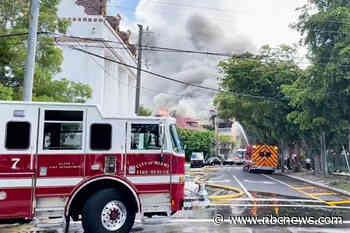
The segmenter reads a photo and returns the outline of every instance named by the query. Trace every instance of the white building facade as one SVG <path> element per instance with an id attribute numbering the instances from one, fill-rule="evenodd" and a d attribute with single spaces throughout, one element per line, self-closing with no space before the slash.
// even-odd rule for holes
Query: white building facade
<path id="1" fill-rule="evenodd" d="M 135 46 L 129 44 L 129 38 L 130 34 L 119 30 L 120 17 L 103 17 L 106 1 L 104 0 L 61 0 L 59 7 L 59 17 L 70 20 L 71 24 L 65 36 L 60 36 L 56 38 L 56 42 L 62 49 L 64 58 L 62 66 L 62 71 L 55 77 L 58 79 L 66 79 L 87 84 L 92 88 L 92 96 L 86 103 L 98 105 L 103 113 L 111 115 L 133 115 L 135 110 L 136 74 L 136 70 L 127 67 L 116 63 L 121 63 L 136 66 Z M 108 59 L 109 60 L 102 59 L 75 49 L 78 48 L 93 53 Z"/>

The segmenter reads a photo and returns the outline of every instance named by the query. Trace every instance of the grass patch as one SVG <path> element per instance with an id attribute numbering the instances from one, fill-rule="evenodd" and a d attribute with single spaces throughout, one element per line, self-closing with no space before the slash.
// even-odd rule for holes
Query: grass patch
<path id="1" fill-rule="evenodd" d="M 333 186 L 333 187 L 344 190 L 350 192 L 350 184 L 348 183 L 339 183 Z"/>

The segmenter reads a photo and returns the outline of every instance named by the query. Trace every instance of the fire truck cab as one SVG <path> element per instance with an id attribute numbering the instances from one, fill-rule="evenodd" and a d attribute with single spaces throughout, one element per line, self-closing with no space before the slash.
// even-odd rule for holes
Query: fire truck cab
<path id="1" fill-rule="evenodd" d="M 81 221 L 86 233 L 109 232 L 129 232 L 134 222 L 136 213 L 144 215 L 164 214 L 168 215 L 182 209 L 184 197 L 184 153 L 176 129 L 175 120 L 171 118 L 139 117 L 120 117 L 103 115 L 95 105 L 49 103 L 0 102 L 0 220 L 63 218 L 68 230 L 70 220 Z"/>

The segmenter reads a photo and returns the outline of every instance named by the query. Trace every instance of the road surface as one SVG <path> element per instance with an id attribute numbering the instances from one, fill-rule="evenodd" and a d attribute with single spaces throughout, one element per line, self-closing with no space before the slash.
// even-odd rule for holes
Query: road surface
<path id="1" fill-rule="evenodd" d="M 207 183 L 224 185 L 234 187 L 243 191 L 244 195 L 236 199 L 213 201 L 206 203 L 206 207 L 199 205 L 193 204 L 192 209 L 179 212 L 170 218 L 166 217 L 156 217 L 149 219 L 145 219 L 144 223 L 138 218 L 131 232 L 137 232 L 144 233 L 148 232 L 171 233 L 182 232 L 191 233 L 206 232 L 214 233 L 218 232 L 253 233 L 306 233 L 310 232 L 319 233 L 337 233 L 350 232 L 350 197 L 345 196 L 325 189 L 321 189 L 305 183 L 277 174 L 255 174 L 243 172 L 241 167 L 221 167 L 210 171 L 201 171 L 206 173 Z M 303 223 L 299 225 L 290 225 L 279 224 L 269 225 L 258 223 L 242 223 L 232 222 L 232 218 L 237 216 L 252 217 L 276 216 L 290 217 L 309 217 L 318 220 L 325 217 L 331 217 L 340 216 L 344 222 L 343 224 L 313 225 Z M 30 224 L 24 224 L 13 226 L 0 225 L 0 233 L 49 233 L 62 232 L 61 228 L 48 229 L 39 231 Z M 188 174 L 186 182 L 187 199 L 196 196 L 197 186 L 193 181 L 196 176 L 196 172 L 202 169 L 188 169 Z M 207 187 L 208 195 L 225 195 L 228 191 Z M 74 223 L 69 231 L 72 233 L 82 233 L 81 223 Z M 225 221 L 220 224 L 214 224 L 213 217 L 222 216 Z"/>

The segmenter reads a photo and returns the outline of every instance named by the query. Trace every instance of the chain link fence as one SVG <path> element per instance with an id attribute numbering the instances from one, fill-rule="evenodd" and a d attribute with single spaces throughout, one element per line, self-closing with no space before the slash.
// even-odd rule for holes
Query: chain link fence
<path id="1" fill-rule="evenodd" d="M 350 162 L 350 157 L 349 153 L 346 155 L 340 153 L 335 154 L 335 153 L 333 154 L 328 154 L 327 159 L 328 171 L 331 172 L 335 172 L 339 171 L 344 172 L 349 172 L 349 170 L 348 166 Z"/>

